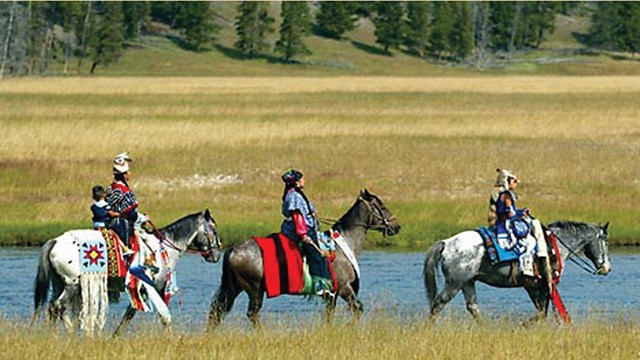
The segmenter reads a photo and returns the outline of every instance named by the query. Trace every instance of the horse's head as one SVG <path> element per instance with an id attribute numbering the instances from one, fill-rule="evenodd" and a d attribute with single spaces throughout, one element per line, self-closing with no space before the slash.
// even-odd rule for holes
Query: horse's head
<path id="1" fill-rule="evenodd" d="M 401 227 L 393 214 L 388 210 L 381 198 L 365 189 L 360 192 L 358 200 L 365 204 L 368 212 L 368 220 L 366 224 L 368 228 L 380 231 L 386 236 L 392 236 L 398 233 Z"/>
<path id="2" fill-rule="evenodd" d="M 609 222 L 602 226 L 596 226 L 596 231 L 595 238 L 591 241 L 587 243 L 584 249 L 584 253 L 587 258 L 589 258 L 596 268 L 596 273 L 600 275 L 607 275 L 611 270 L 611 264 L 609 255 L 608 238 L 608 230 Z"/>
<path id="3" fill-rule="evenodd" d="M 215 263 L 220 259 L 221 247 L 221 241 L 217 232 L 217 225 L 208 208 L 203 213 L 201 212 L 198 216 L 198 223 L 197 230 L 193 239 L 188 245 L 188 250 L 200 252 L 205 261 Z"/>

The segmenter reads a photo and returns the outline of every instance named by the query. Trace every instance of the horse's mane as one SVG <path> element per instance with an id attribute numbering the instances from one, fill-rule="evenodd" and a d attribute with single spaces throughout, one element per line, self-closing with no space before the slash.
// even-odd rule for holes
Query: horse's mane
<path id="1" fill-rule="evenodd" d="M 550 227 L 576 233 L 579 232 L 592 231 L 597 227 L 595 224 L 579 222 L 571 221 L 557 221 L 549 224 L 549 228 Z"/>
<path id="2" fill-rule="evenodd" d="M 193 231 L 192 224 L 195 223 L 195 218 L 201 215 L 201 211 L 193 214 L 187 215 L 160 229 L 163 233 L 168 232 L 172 234 L 177 237 L 181 237 L 192 232 Z"/>
<path id="3" fill-rule="evenodd" d="M 333 225 L 338 227 L 345 228 L 353 222 L 354 213 L 353 213 L 361 200 L 366 201 L 362 196 L 359 196 L 353 204 L 345 214 L 339 219 L 338 218 L 337 222 Z M 379 202 L 383 202 L 378 195 L 368 192 L 371 197 Z"/>

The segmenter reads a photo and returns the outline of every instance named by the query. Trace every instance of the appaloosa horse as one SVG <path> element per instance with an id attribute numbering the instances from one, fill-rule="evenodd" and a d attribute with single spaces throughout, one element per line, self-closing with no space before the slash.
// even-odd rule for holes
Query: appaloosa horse
<path id="1" fill-rule="evenodd" d="M 32 322 L 37 319 L 38 315 L 49 297 L 49 288 L 52 287 L 52 293 L 49 305 L 49 316 L 54 322 L 57 318 L 61 318 L 69 331 L 74 327 L 66 310 L 70 307 L 74 316 L 82 315 L 82 305 L 94 299 L 81 299 L 81 277 L 79 249 L 81 241 L 89 239 L 102 239 L 101 231 L 93 230 L 70 230 L 56 238 L 49 240 L 43 245 L 39 259 L 37 274 L 35 281 L 34 300 L 35 309 Z M 159 238 L 151 235 L 145 237 L 147 246 L 151 249 L 166 249 L 169 258 L 157 261 L 158 271 L 153 280 L 156 291 L 161 294 L 167 283 L 169 269 L 175 269 L 179 257 L 186 251 L 192 251 L 200 253 L 207 262 L 218 262 L 220 255 L 221 243 L 217 233 L 216 224 L 208 209 L 206 211 L 188 215 L 159 230 Z M 125 312 L 116 333 L 122 330 L 135 314 L 137 310 L 130 305 Z M 171 318 L 167 308 L 166 314 L 159 312 L 162 321 L 167 327 L 171 322 Z M 99 331 L 104 324 L 104 319 L 96 325 Z M 89 328 L 90 334 L 94 330 Z"/>
<path id="2" fill-rule="evenodd" d="M 423 270 L 424 282 L 430 306 L 430 321 L 433 321 L 436 316 L 461 289 L 466 301 L 466 307 L 476 320 L 481 321 L 474 282 L 480 281 L 489 285 L 503 288 L 524 287 L 538 311 L 528 322 L 536 321 L 546 317 L 549 304 L 548 284 L 542 279 L 538 285 L 527 286 L 523 275 L 519 274 L 513 283 L 510 264 L 506 263 L 492 265 L 487 253 L 482 239 L 477 231 L 465 231 L 445 240 L 437 241 L 427 252 Z M 583 252 L 596 268 L 595 273 L 606 276 L 611 269 L 608 247 L 608 223 L 603 226 L 588 223 L 568 222 L 554 222 L 547 227 L 559 238 L 559 250 L 563 261 L 571 256 Z M 438 264 L 444 276 L 445 288 L 438 293 L 436 279 Z"/>
<path id="3" fill-rule="evenodd" d="M 231 309 L 237 296 L 244 290 L 249 296 L 247 316 L 255 326 L 259 326 L 259 312 L 262 306 L 265 291 L 265 285 L 262 253 L 256 242 L 251 239 L 233 245 L 224 255 L 221 284 L 212 301 L 209 317 L 209 329 L 213 329 L 219 325 L 223 318 Z M 361 192 L 353 206 L 332 227 L 341 233 L 353 253 L 357 258 L 363 248 L 366 232 L 370 229 L 380 231 L 385 235 L 392 236 L 399 232 L 400 226 L 395 218 L 386 207 L 380 198 L 365 189 Z M 354 266 L 349 260 L 342 249 L 338 246 L 333 266 L 338 283 L 337 295 L 344 299 L 357 318 L 364 308 L 357 296 L 359 291 L 359 280 Z M 337 298 L 327 303 L 327 312 L 330 316 L 335 309 Z"/>

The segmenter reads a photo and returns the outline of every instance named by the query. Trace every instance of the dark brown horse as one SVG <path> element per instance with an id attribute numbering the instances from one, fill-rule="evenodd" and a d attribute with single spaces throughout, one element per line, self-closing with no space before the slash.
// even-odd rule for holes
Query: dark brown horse
<path id="1" fill-rule="evenodd" d="M 250 239 L 233 245 L 224 255 L 221 284 L 213 299 L 210 309 L 209 320 L 209 330 L 217 327 L 225 316 L 232 308 L 235 300 L 243 290 L 250 296 L 247 315 L 255 327 L 259 325 L 259 312 L 262 306 L 265 292 L 262 252 L 254 240 Z M 395 218 L 379 197 L 365 189 L 361 192 L 353 206 L 334 224 L 333 228 L 341 233 L 356 257 L 362 250 L 366 233 L 370 229 L 380 231 L 385 235 L 392 236 L 399 232 L 400 226 Z M 359 291 L 359 280 L 354 267 L 342 250 L 338 247 L 333 265 L 338 282 L 338 288 L 337 295 L 344 299 L 357 318 L 363 310 L 363 305 L 357 296 Z M 326 309 L 329 317 L 333 314 L 336 305 L 337 297 L 332 301 L 328 301 Z"/>

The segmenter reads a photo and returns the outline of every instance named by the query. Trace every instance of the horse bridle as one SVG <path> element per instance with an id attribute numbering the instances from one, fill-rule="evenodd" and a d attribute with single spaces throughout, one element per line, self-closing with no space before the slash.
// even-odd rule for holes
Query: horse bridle
<path id="1" fill-rule="evenodd" d="M 597 268 L 591 263 L 586 260 L 579 254 L 574 250 L 556 234 L 554 232 L 554 235 L 559 242 L 568 250 L 569 254 L 566 258 L 571 261 L 576 265 L 586 272 L 592 274 L 597 274 L 605 263 L 604 254 L 602 260 L 602 264 Z M 601 239 L 601 234 L 598 234 L 598 241 L 602 240 Z"/>
<path id="2" fill-rule="evenodd" d="M 208 244 L 208 250 L 198 252 L 204 257 L 211 256 L 214 250 L 214 238 L 218 240 L 217 233 L 215 226 L 210 225 L 208 219 L 205 218 L 204 224 L 203 224 L 207 239 Z M 222 245 L 217 241 L 215 241 L 218 248 Z M 214 219 L 209 219 L 212 220 Z"/>
<path id="3" fill-rule="evenodd" d="M 181 253 L 184 252 L 189 252 L 200 253 L 204 257 L 211 256 L 213 252 L 214 248 L 213 244 L 214 242 L 214 235 L 217 239 L 215 227 L 210 225 L 206 218 L 203 225 L 205 231 L 208 244 L 208 250 L 204 251 L 192 251 L 187 248 L 189 247 L 183 249 L 181 248 L 167 237 L 161 232 L 157 231 L 155 235 L 159 238 L 161 244 L 165 244 L 169 247 Z M 190 244 L 197 235 L 198 233 L 197 231 L 193 236 L 188 243 Z M 216 244 L 219 246 L 222 244 Z"/>
<path id="4" fill-rule="evenodd" d="M 382 232 L 383 236 L 386 236 L 387 230 L 390 230 L 390 224 L 396 217 L 392 215 L 390 218 L 386 218 L 383 211 L 377 203 L 373 203 L 372 201 L 368 201 L 362 197 L 359 197 L 359 200 L 362 200 L 369 209 L 369 219 L 367 224 L 361 224 L 366 228 L 376 230 L 383 230 Z M 383 224 L 374 224 L 374 219 L 380 220 Z"/>
<path id="5" fill-rule="evenodd" d="M 390 228 L 390 224 L 396 217 L 392 215 L 390 218 L 386 218 L 383 211 L 378 204 L 373 204 L 369 201 L 368 201 L 361 196 L 357 199 L 361 201 L 368 207 L 369 213 L 369 220 L 365 223 L 354 223 L 353 226 L 360 226 L 366 228 L 364 229 L 382 230 L 383 236 L 387 236 L 386 235 L 387 230 L 391 230 Z M 338 220 L 327 218 L 317 218 L 320 222 L 331 225 L 337 224 Z M 382 224 L 373 224 L 374 218 L 381 220 Z"/>

